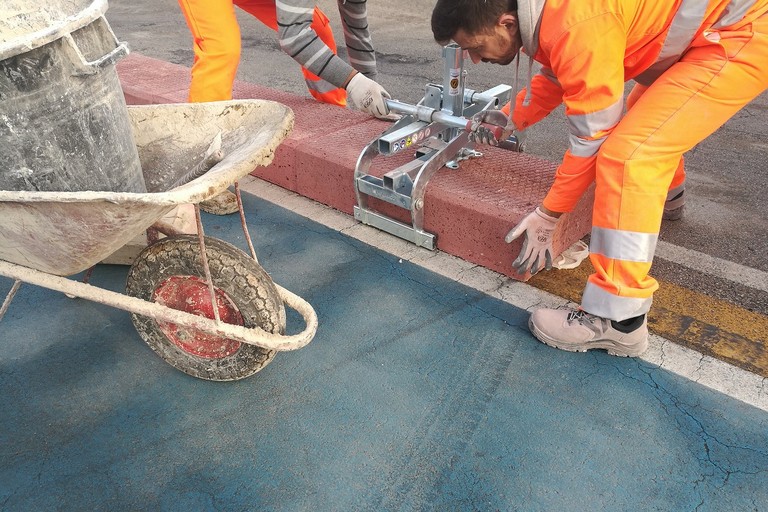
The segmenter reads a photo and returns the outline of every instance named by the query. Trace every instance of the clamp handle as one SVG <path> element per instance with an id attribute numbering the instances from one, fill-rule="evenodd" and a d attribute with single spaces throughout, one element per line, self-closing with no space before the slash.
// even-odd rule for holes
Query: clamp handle
<path id="1" fill-rule="evenodd" d="M 501 140 L 504 131 L 504 127 L 495 124 L 489 123 L 481 123 L 479 126 L 489 131 L 497 140 Z M 474 123 L 472 120 L 468 120 L 465 127 L 465 131 L 470 132 L 477 131 L 472 129 Z"/>

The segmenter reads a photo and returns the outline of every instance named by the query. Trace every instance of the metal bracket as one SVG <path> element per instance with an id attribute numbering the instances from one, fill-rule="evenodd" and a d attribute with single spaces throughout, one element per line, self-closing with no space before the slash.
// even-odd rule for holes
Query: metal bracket
<path id="1" fill-rule="evenodd" d="M 359 156 L 355 170 L 354 181 L 357 204 L 354 209 L 355 219 L 433 251 L 436 246 L 436 235 L 424 231 L 424 197 L 429 179 L 443 166 L 458 170 L 461 161 L 482 156 L 474 147 L 474 142 L 469 139 L 472 116 L 482 111 L 496 109 L 508 102 L 511 96 L 511 86 L 501 84 L 481 93 L 464 87 L 465 73 L 463 67 L 464 52 L 456 43 L 443 47 L 444 72 L 443 85 L 427 84 L 424 98 L 416 105 L 386 100 L 391 111 L 403 114 L 402 118 L 366 146 Z M 368 173 L 375 156 L 390 156 L 404 151 L 413 151 L 414 160 L 387 172 L 381 178 Z M 369 196 L 410 211 L 411 224 L 402 223 L 368 207 Z M 510 149 L 516 141 L 505 141 Z"/>

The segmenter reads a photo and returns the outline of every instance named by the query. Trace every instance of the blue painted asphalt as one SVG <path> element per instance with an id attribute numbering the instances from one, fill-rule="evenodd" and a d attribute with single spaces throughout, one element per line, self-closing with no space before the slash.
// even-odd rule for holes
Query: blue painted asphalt
<path id="1" fill-rule="evenodd" d="M 319 314 L 320 327 L 313 342 L 298 351 L 280 354 L 262 372 L 238 382 L 218 383 L 194 379 L 167 365 L 141 341 L 126 312 L 24 284 L 0 326 L 0 462 L 0 509 L 4 511 L 76 510 L 261 511 L 484 511 L 655 510 L 659 511 L 768 511 L 768 413 L 637 360 L 614 358 L 604 353 L 575 354 L 554 350 L 535 341 L 526 329 L 527 313 L 251 196 L 243 196 L 260 262 L 278 283 L 309 301 Z M 206 233 L 243 246 L 237 217 L 205 217 Z M 127 269 L 100 265 L 90 282 L 121 291 Z M 0 294 L 10 289 L 10 280 L 0 278 Z"/>

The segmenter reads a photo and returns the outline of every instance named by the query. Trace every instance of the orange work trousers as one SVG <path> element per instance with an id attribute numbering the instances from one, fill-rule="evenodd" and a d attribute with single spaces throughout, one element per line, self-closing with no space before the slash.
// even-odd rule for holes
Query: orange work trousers
<path id="1" fill-rule="evenodd" d="M 274 0 L 178 0 L 180 6 L 193 37 L 194 60 L 191 73 L 192 77 L 188 100 L 192 102 L 227 100 L 232 98 L 232 89 L 241 54 L 241 33 L 236 18 L 234 6 L 241 8 L 258 19 L 273 30 L 277 31 L 276 9 Z M 312 28 L 323 42 L 335 53 L 337 52 L 335 41 L 328 17 L 315 6 Z M 338 88 L 323 93 L 308 87 L 310 94 L 319 101 L 346 107 L 346 90 Z M 302 72 L 307 82 L 315 82 L 321 79 L 303 67 Z"/>
<path id="2" fill-rule="evenodd" d="M 768 14 L 753 22 L 709 32 L 697 37 L 682 58 L 645 90 L 639 89 L 630 98 L 631 108 L 601 146 L 596 163 L 596 184 L 593 214 L 593 228 L 653 238 L 658 236 L 668 190 L 683 179 L 682 155 L 715 131 L 743 107 L 768 88 Z M 657 281 L 649 276 L 653 253 L 640 255 L 627 245 L 620 259 L 595 252 L 589 256 L 596 271 L 589 279 L 581 304 L 587 312 L 619 321 L 648 311 L 653 293 L 658 287 Z"/>

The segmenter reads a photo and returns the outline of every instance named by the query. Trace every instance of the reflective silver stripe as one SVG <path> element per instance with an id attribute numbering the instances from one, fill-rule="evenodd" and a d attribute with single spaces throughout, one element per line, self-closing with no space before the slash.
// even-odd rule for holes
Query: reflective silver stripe
<path id="1" fill-rule="evenodd" d="M 322 94 L 324 94 L 340 88 L 324 80 L 320 80 L 314 81 L 306 79 L 305 78 L 305 82 L 308 88 Z"/>
<path id="2" fill-rule="evenodd" d="M 575 135 L 570 135 L 569 138 L 571 154 L 574 156 L 587 158 L 596 155 L 603 143 L 607 137 L 591 140 L 581 138 Z"/>
<path id="3" fill-rule="evenodd" d="M 668 201 L 674 198 L 679 194 L 685 191 L 685 182 L 682 183 L 682 184 L 674 188 L 669 190 L 667 196 L 667 201 Z"/>
<path id="4" fill-rule="evenodd" d="M 277 0 L 275 4 L 276 9 L 278 36 L 280 47 L 292 58 L 310 72 L 337 86 L 342 86 L 353 72 L 352 66 L 339 57 L 335 56 L 333 52 L 320 38 L 318 34 L 311 26 L 315 9 L 306 5 L 310 4 L 303 0 Z"/>
<path id="5" fill-rule="evenodd" d="M 313 55 L 308 59 L 304 62 L 304 67 L 309 69 L 316 60 L 324 55 L 328 55 L 332 54 L 331 50 L 327 46 L 320 49 Z"/>
<path id="6" fill-rule="evenodd" d="M 554 73 L 552 69 L 547 67 L 542 67 L 539 73 L 555 84 L 562 88 L 562 87 Z"/>
<path id="7" fill-rule="evenodd" d="M 624 320 L 648 313 L 652 304 L 652 297 L 646 298 L 640 298 L 626 297 L 615 295 L 604 290 L 595 284 L 588 282 L 585 288 L 582 296 L 581 307 L 587 312 L 600 317 L 618 321 Z"/>
<path id="8" fill-rule="evenodd" d="M 374 71 L 376 70 L 376 63 L 374 58 L 364 60 L 360 59 L 353 58 L 348 55 L 348 59 L 350 63 L 353 67 L 359 71 L 363 68 L 367 70 L 369 68 Z"/>
<path id="9" fill-rule="evenodd" d="M 634 79 L 642 85 L 650 85 L 665 71 L 680 59 L 684 51 L 688 48 L 696 33 L 703 23 L 706 12 L 708 2 L 700 0 L 683 0 L 682 4 L 673 19 L 660 53 L 655 63 Z"/>
<path id="10" fill-rule="evenodd" d="M 654 234 L 610 229 L 593 226 L 591 233 L 590 248 L 590 253 L 596 253 L 612 259 L 627 261 L 651 263 L 654 255 L 658 234 Z"/>
<path id="11" fill-rule="evenodd" d="M 305 27 L 299 32 L 293 36 L 287 37 L 283 37 L 279 38 L 279 43 L 281 48 L 290 50 L 292 45 L 296 40 L 307 37 L 307 35 L 312 33 L 312 29 L 309 27 Z"/>
<path id="12" fill-rule="evenodd" d="M 623 96 L 613 104 L 602 110 L 587 114 L 569 114 L 567 117 L 570 133 L 582 137 L 592 137 L 599 132 L 613 128 L 620 120 L 622 116 L 624 107 Z"/>
<path id="13" fill-rule="evenodd" d="M 377 67 L 375 53 L 367 19 L 367 5 L 365 0 L 338 0 L 338 6 L 342 21 L 342 25 L 348 60 L 353 67 L 370 78 L 376 80 L 377 74 Z"/>
<path id="14" fill-rule="evenodd" d="M 717 29 L 731 25 L 741 20 L 748 11 L 754 6 L 755 2 L 754 0 L 732 0 L 727 7 L 719 19 L 713 24 L 713 28 Z"/>
<path id="15" fill-rule="evenodd" d="M 365 10 L 361 12 L 355 12 L 351 9 L 344 8 L 347 4 L 346 0 L 345 2 L 339 2 L 339 8 L 340 12 L 343 11 L 345 15 L 352 19 L 361 20 L 367 20 L 367 14 Z M 364 1 L 361 2 L 350 2 L 349 6 L 353 8 L 357 8 L 357 6 L 367 3 Z M 365 7 L 362 8 L 365 9 Z"/>
<path id="16" fill-rule="evenodd" d="M 302 7 L 282 2 L 279 0 L 275 1 L 276 8 L 286 12 L 294 13 L 304 15 L 313 15 L 314 11 L 314 5 L 311 7 Z"/>

